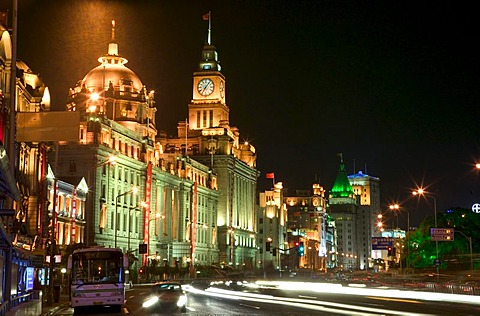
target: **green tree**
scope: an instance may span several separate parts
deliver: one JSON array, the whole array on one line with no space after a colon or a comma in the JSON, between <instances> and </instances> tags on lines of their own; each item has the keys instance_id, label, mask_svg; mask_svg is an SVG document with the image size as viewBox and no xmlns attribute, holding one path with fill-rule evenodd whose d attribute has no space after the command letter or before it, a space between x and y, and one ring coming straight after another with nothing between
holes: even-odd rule
<instances>
[{"instance_id":1,"label":"green tree","mask_svg":"<svg viewBox=\"0 0 480 316\"><path fill-rule=\"evenodd\" d=\"M473 253L478 253L480 249L480 216L467 209L461 208L452 208L445 211L437 212L437 226L441 228L452 228L456 231L453 241L438 241L438 247L439 257L442 262L441 269L456 270L467 270L470 266L470 253L469 242L466 237L457 232L460 231L465 235L472 238ZM430 228L436 227L434 217L426 217L420 224L417 230L409 232L408 239L410 244L409 261L411 267L418 269L428 269L433 268L433 262L436 256L436 243L431 240Z\"/></svg>"}]
</instances>

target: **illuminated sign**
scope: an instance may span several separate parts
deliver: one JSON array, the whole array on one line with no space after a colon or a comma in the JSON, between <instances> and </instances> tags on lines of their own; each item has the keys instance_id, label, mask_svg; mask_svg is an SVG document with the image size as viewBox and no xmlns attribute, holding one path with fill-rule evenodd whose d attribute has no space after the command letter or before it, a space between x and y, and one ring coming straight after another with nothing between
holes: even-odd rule
<instances>
[{"instance_id":1,"label":"illuminated sign","mask_svg":"<svg viewBox=\"0 0 480 316\"><path fill-rule=\"evenodd\" d=\"M430 229L431 237L432 241L453 241L454 239L454 229L452 228L432 228Z\"/></svg>"},{"instance_id":2,"label":"illuminated sign","mask_svg":"<svg viewBox=\"0 0 480 316\"><path fill-rule=\"evenodd\" d=\"M34 268L32 267L27 267L26 270L26 290L33 290L34 280Z\"/></svg>"},{"instance_id":3,"label":"illuminated sign","mask_svg":"<svg viewBox=\"0 0 480 316\"><path fill-rule=\"evenodd\" d=\"M472 211L475 213L480 213L480 204L478 203L476 203L472 205Z\"/></svg>"}]
</instances>

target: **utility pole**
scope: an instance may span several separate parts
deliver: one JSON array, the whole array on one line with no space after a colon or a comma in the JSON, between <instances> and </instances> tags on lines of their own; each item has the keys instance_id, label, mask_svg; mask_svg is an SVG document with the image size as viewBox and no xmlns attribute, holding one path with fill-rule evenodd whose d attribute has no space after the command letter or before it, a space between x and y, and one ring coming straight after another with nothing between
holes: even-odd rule
<instances>
[{"instance_id":1,"label":"utility pole","mask_svg":"<svg viewBox=\"0 0 480 316\"><path fill-rule=\"evenodd\" d=\"M457 232L461 234L469 241L470 259L470 264L471 272L473 275L474 270L473 253L472 241L472 237L466 236L463 232L456 230L453 232Z\"/></svg>"}]
</instances>

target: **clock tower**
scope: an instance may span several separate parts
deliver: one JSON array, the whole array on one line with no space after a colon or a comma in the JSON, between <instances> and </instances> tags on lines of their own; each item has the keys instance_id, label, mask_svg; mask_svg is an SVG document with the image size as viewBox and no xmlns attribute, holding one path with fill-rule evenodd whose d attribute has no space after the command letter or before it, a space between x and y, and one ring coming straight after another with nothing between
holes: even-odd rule
<instances>
[{"instance_id":1,"label":"clock tower","mask_svg":"<svg viewBox=\"0 0 480 316\"><path fill-rule=\"evenodd\" d=\"M210 44L206 44L203 48L202 53L202 57L197 71L193 73L193 98L189 105L189 130L202 130L213 127L217 127L226 123L228 126L229 116L229 109L226 104L225 97L225 91L226 85L224 76L221 72L221 66L218 58L218 54L215 47Z\"/></svg>"}]
</instances>

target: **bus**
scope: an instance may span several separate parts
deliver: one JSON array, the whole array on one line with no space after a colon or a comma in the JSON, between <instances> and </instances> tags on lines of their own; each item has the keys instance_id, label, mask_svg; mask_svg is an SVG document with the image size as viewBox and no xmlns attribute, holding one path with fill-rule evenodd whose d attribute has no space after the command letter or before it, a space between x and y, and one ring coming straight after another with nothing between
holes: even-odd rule
<instances>
[{"instance_id":1,"label":"bus","mask_svg":"<svg viewBox=\"0 0 480 316\"><path fill-rule=\"evenodd\" d=\"M97 306L108 306L117 311L121 311L123 305L125 300L125 272L128 268L128 256L117 248L90 247L76 250L69 256L67 266L69 270L70 292L71 307L76 311L82 308Z\"/></svg>"}]
</instances>

